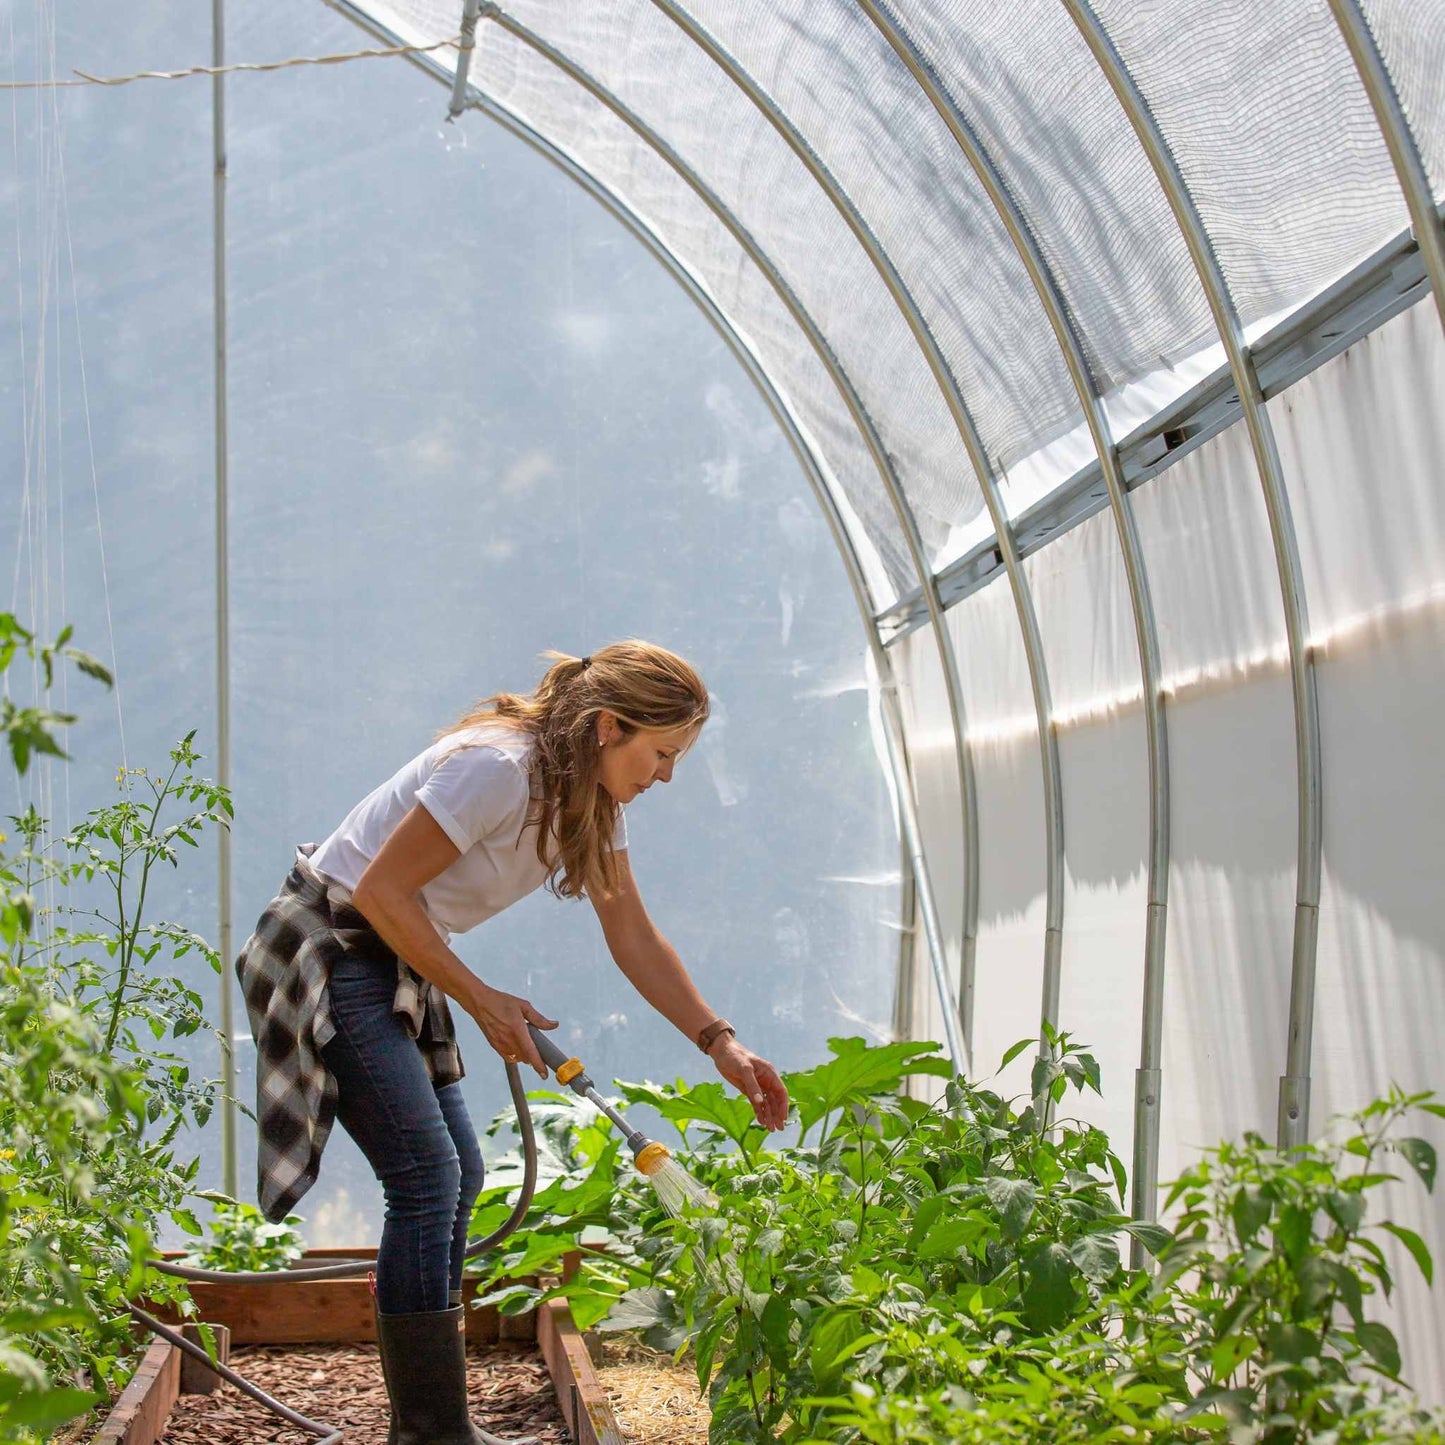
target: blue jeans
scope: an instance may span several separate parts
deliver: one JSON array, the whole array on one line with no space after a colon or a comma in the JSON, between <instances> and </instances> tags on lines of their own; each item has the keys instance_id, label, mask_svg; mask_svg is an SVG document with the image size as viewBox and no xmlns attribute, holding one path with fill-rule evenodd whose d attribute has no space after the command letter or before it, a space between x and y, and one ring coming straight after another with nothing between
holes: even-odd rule
<instances>
[{"instance_id":1,"label":"blue jeans","mask_svg":"<svg viewBox=\"0 0 1445 1445\"><path fill-rule=\"evenodd\" d=\"M322 1050L322 1059L338 1085L337 1121L361 1149L383 1187L386 1209L376 1268L377 1307L383 1315L447 1309L449 1292L462 1288L463 1258L473 1206L484 1182L483 1160L459 1084L434 1089L418 1046L392 1011L397 975L394 955L348 950L332 967L329 984L331 1015L337 1031Z\"/></svg>"}]
</instances>

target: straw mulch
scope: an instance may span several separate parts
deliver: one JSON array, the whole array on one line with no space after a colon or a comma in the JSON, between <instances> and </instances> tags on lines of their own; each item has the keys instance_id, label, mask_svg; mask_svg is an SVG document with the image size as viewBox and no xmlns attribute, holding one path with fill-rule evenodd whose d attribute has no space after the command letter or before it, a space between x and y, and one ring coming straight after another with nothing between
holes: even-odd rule
<instances>
[{"instance_id":1,"label":"straw mulch","mask_svg":"<svg viewBox=\"0 0 1445 1445\"><path fill-rule=\"evenodd\" d=\"M347 1445L384 1445L390 1417L375 1344L298 1346L249 1346L232 1349L231 1368L284 1404L316 1421L344 1428ZM541 1355L524 1346L504 1344L468 1350L468 1379L472 1418L479 1425L504 1436L535 1434L544 1445L565 1445L569 1438ZM314 1445L314 1437L285 1421L225 1382L211 1395L182 1395L173 1406L162 1441L166 1445L250 1445L254 1442L282 1442L286 1445Z\"/></svg>"},{"instance_id":2,"label":"straw mulch","mask_svg":"<svg viewBox=\"0 0 1445 1445\"><path fill-rule=\"evenodd\" d=\"M616 1336L606 1338L596 1351L598 1374L628 1445L707 1445L711 1415L706 1399L700 1395L695 1367L688 1361L674 1365L671 1355L654 1352L632 1340Z\"/></svg>"}]
</instances>

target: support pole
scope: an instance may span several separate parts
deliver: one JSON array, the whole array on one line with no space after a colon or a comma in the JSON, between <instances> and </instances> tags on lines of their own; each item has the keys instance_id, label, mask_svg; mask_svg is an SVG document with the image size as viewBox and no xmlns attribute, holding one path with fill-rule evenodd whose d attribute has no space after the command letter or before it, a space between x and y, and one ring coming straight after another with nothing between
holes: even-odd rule
<instances>
[{"instance_id":1,"label":"support pole","mask_svg":"<svg viewBox=\"0 0 1445 1445\"><path fill-rule=\"evenodd\" d=\"M229 789L231 785L229 589L226 256L226 188L227 172L224 75L213 74L213 228L215 451L217 782ZM218 946L222 967L219 977L223 1096L222 1113L222 1190L235 1199L238 1191L235 1048L232 985L232 857L230 829L221 827L218 842ZM212 0L213 67L219 72L224 65L224 0Z\"/></svg>"},{"instance_id":2,"label":"support pole","mask_svg":"<svg viewBox=\"0 0 1445 1445\"><path fill-rule=\"evenodd\" d=\"M459 51L448 114L448 122L455 121L465 108L470 65L475 45L475 36L482 0L465 0L461 21Z\"/></svg>"},{"instance_id":3,"label":"support pole","mask_svg":"<svg viewBox=\"0 0 1445 1445\"><path fill-rule=\"evenodd\" d=\"M1435 204L1430 179L1400 99L1359 0L1329 0L1329 4L1372 106L1406 200L1414 233L1430 280L1441 319L1445 325L1445 228Z\"/></svg>"},{"instance_id":4,"label":"support pole","mask_svg":"<svg viewBox=\"0 0 1445 1445\"><path fill-rule=\"evenodd\" d=\"M1308 1138L1310 1062L1322 864L1322 763L1315 670L1309 647L1308 611L1295 530L1274 434L1241 318L1198 207L1151 108L1089 0L1061 0L1123 107L1164 192L1193 262L1228 359L1259 475L1274 549L1288 642L1296 739L1297 785L1297 880L1291 968L1291 997L1285 1074L1280 1081L1277 1134L1282 1149L1303 1143ZM1139 1110L1153 1130L1149 1152L1141 1157L1136 1146L1136 1177L1152 1188L1157 1179L1158 1075L1162 1028L1162 981L1146 980L1143 1054L1139 1076ZM1145 1110L1146 1095L1152 1094L1152 1113Z\"/></svg>"}]
</instances>

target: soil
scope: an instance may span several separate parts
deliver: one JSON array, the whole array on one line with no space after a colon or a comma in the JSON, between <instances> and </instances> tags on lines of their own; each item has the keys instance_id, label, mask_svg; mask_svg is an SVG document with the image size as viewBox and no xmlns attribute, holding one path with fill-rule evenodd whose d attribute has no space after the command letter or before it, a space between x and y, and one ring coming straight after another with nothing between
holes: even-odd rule
<instances>
[{"instance_id":1,"label":"soil","mask_svg":"<svg viewBox=\"0 0 1445 1445\"><path fill-rule=\"evenodd\" d=\"M344 1428L347 1445L384 1445L389 1421L388 1405L375 1344L296 1346L247 1346L232 1348L230 1364L241 1375L294 1410L314 1420ZM539 1353L530 1346L507 1343L468 1349L468 1380L472 1419L479 1425L503 1436L535 1435L542 1445L568 1445L569 1439L550 1379ZM164 1445L250 1445L273 1441L278 1445L314 1445L315 1437L286 1422L224 1381L212 1395L181 1395L174 1404L161 1439ZM70 1437L78 1445L99 1432L98 1422L88 1434Z\"/></svg>"},{"instance_id":2,"label":"soil","mask_svg":"<svg viewBox=\"0 0 1445 1445\"><path fill-rule=\"evenodd\" d=\"M627 1445L707 1445L711 1415L706 1399L700 1395L695 1368L689 1357L675 1365L671 1355L655 1352L624 1336L605 1336L595 1350L598 1377L608 1396Z\"/></svg>"}]
</instances>

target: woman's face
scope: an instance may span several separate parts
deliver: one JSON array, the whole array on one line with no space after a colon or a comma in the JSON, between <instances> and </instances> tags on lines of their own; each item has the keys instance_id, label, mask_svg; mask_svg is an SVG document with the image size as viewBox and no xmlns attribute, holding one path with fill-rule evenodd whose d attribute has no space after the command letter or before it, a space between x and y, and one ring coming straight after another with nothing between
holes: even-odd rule
<instances>
[{"instance_id":1,"label":"woman's face","mask_svg":"<svg viewBox=\"0 0 1445 1445\"><path fill-rule=\"evenodd\" d=\"M657 731L639 730L629 735L624 733L612 713L603 711L597 718L599 744L601 745L599 783L618 805L629 803L656 782L671 781L676 758L689 747L700 729L696 726Z\"/></svg>"}]
</instances>

